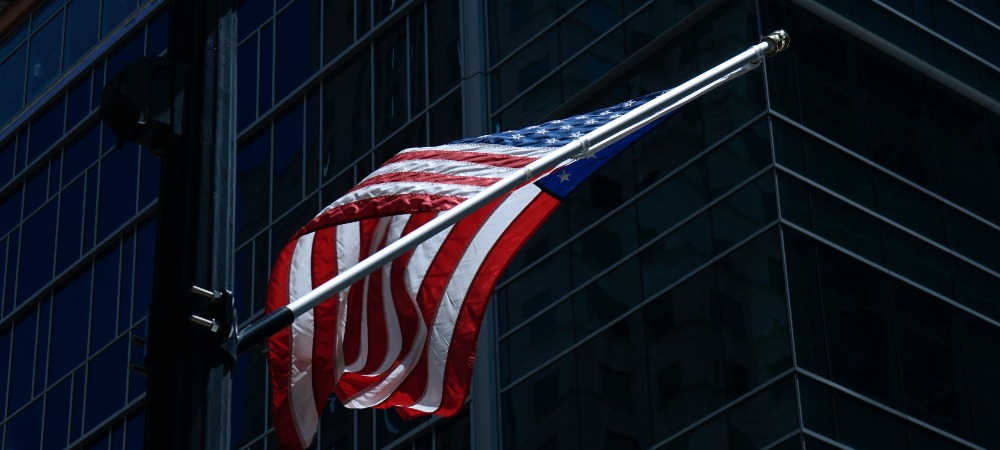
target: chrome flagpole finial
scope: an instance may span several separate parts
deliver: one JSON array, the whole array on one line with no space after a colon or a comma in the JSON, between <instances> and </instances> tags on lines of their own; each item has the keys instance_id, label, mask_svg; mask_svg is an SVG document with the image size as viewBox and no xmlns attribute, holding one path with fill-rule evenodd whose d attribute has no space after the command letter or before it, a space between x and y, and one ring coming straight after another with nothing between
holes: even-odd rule
<instances>
[{"instance_id":1,"label":"chrome flagpole finial","mask_svg":"<svg viewBox=\"0 0 1000 450\"><path fill-rule=\"evenodd\" d=\"M790 43L790 36L783 30L778 30L762 38L762 42L766 42L770 45L766 54L768 56L773 56L778 52L786 49Z\"/></svg>"}]
</instances>

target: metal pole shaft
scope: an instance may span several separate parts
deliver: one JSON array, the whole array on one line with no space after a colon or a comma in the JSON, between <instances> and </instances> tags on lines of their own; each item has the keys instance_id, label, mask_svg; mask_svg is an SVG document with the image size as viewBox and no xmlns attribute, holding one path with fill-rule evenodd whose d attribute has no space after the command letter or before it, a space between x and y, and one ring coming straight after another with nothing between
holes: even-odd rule
<instances>
[{"instance_id":1,"label":"metal pole shaft","mask_svg":"<svg viewBox=\"0 0 1000 450\"><path fill-rule=\"evenodd\" d=\"M235 364L235 341L224 324L232 322L231 298L212 294L231 289L233 276L233 221L235 166L235 127L234 123L235 79L235 0L172 0L170 14L171 19L168 57L188 72L182 116L183 137L162 150L157 247L152 298L148 316L146 422L145 448L224 449L230 448L230 428L231 373Z\"/></svg>"},{"instance_id":2,"label":"metal pole shaft","mask_svg":"<svg viewBox=\"0 0 1000 450\"><path fill-rule=\"evenodd\" d=\"M480 193L443 213L424 225L375 253L281 309L277 310L243 332L239 338L239 351L291 324L295 318L336 294L480 208L526 182L576 155L593 153L607 147L635 131L661 118L673 110L757 66L765 55L771 55L787 46L787 35L777 32L745 51L618 118L535 161L509 176L495 183Z\"/></svg>"}]
</instances>

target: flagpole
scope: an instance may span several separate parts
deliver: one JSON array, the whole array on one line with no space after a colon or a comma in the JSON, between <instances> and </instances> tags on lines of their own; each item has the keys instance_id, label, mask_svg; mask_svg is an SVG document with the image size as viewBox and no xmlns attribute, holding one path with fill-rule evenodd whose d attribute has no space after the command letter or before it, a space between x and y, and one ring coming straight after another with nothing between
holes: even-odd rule
<instances>
[{"instance_id":1,"label":"flagpole","mask_svg":"<svg viewBox=\"0 0 1000 450\"><path fill-rule=\"evenodd\" d=\"M505 177L471 198L444 212L431 221L370 256L282 308L276 310L240 332L238 339L238 352L244 351L258 342L291 325L297 317L432 237L478 209L570 158L580 158L601 150L715 88L757 67L765 56L771 56L788 47L789 37L782 29L765 37L757 44L737 55L605 125L596 129Z\"/></svg>"}]
</instances>

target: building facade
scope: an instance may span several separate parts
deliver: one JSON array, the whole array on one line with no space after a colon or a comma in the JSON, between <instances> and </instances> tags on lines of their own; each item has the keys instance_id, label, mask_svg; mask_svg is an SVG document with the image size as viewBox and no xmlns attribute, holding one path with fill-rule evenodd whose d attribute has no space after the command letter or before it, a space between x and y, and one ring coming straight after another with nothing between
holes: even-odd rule
<instances>
[{"instance_id":1,"label":"building facade","mask_svg":"<svg viewBox=\"0 0 1000 450\"><path fill-rule=\"evenodd\" d=\"M323 416L315 449L721 448L1000 448L1000 272L1000 7L993 0L726 0L394 1L244 0L238 7L236 294L241 323L260 318L272 257L297 228L398 150L541 123L676 85L745 49L776 28L788 30L793 45L749 74L684 107L608 165L562 205L521 251L498 285L480 336L472 393L466 409L455 417L403 421L389 410L347 410L332 400ZM3 448L141 448L144 419L143 343L153 264L160 165L147 149L119 140L96 116L104 81L131 59L165 53L169 17L166 0L40 0L0 34L0 355L9 355L0 368L0 438ZM263 352L258 348L240 355L234 376L232 447L274 449Z\"/></svg>"}]
</instances>

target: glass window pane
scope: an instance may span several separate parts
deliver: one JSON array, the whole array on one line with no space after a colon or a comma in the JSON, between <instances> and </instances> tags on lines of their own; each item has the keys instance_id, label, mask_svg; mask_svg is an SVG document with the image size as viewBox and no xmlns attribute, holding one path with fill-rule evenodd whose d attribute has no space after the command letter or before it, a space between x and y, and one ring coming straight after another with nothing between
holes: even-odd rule
<instances>
[{"instance_id":1,"label":"glass window pane","mask_svg":"<svg viewBox=\"0 0 1000 450\"><path fill-rule=\"evenodd\" d=\"M115 245L114 247L100 256L96 263L94 272L93 291L91 313L91 337L90 350L91 354L96 353L115 337L118 306L120 259L120 245Z\"/></svg>"},{"instance_id":2,"label":"glass window pane","mask_svg":"<svg viewBox=\"0 0 1000 450\"><path fill-rule=\"evenodd\" d=\"M501 395L502 429L502 440L505 449L536 448L565 449L580 449L577 433L573 431L581 429L578 420L578 396L573 394L576 384L573 357L569 355L550 365L538 373L509 391Z\"/></svg>"},{"instance_id":3,"label":"glass window pane","mask_svg":"<svg viewBox=\"0 0 1000 450\"><path fill-rule=\"evenodd\" d=\"M66 37L66 43L65 54L66 66L73 64L88 50L97 42L99 31L100 0L73 0L67 4Z\"/></svg>"},{"instance_id":4,"label":"glass window pane","mask_svg":"<svg viewBox=\"0 0 1000 450\"><path fill-rule=\"evenodd\" d=\"M24 104L25 80L27 64L28 45L23 45L16 50L10 58L0 63L0 79L5 80L0 85L0 123L5 123L19 111Z\"/></svg>"},{"instance_id":5,"label":"glass window pane","mask_svg":"<svg viewBox=\"0 0 1000 450\"><path fill-rule=\"evenodd\" d=\"M281 145L275 145L273 153L273 162L271 170L273 203L272 218L277 218L303 199L304 143L303 136L304 132L303 115L304 110L302 102L296 102L276 120L274 128L274 140Z\"/></svg>"},{"instance_id":6,"label":"glass window pane","mask_svg":"<svg viewBox=\"0 0 1000 450\"><path fill-rule=\"evenodd\" d=\"M63 28L62 10L58 15L30 38L30 51L28 73L27 94L28 98L33 98L51 83L61 72L61 64Z\"/></svg>"},{"instance_id":7,"label":"glass window pane","mask_svg":"<svg viewBox=\"0 0 1000 450\"><path fill-rule=\"evenodd\" d=\"M101 36L105 36L120 24L136 7L136 0L102 0L103 6L102 10L101 31Z\"/></svg>"},{"instance_id":8,"label":"glass window pane","mask_svg":"<svg viewBox=\"0 0 1000 450\"><path fill-rule=\"evenodd\" d=\"M45 423L44 449L50 449L54 450L63 449L67 446L68 431L70 418L69 414L70 410L71 392L71 380L67 379L62 382L46 394L45 399Z\"/></svg>"},{"instance_id":9,"label":"glass window pane","mask_svg":"<svg viewBox=\"0 0 1000 450\"><path fill-rule=\"evenodd\" d=\"M129 361L128 350L130 343L126 337L118 340L104 351L94 357L88 365L87 388L87 410L84 419L84 427L89 429L102 422L125 405L128 368ZM98 401L90 401L93 399L101 399Z\"/></svg>"},{"instance_id":10,"label":"glass window pane","mask_svg":"<svg viewBox=\"0 0 1000 450\"><path fill-rule=\"evenodd\" d=\"M62 286L55 292L52 311L52 328L58 331L57 339L53 346L49 366L49 383L54 382L68 373L84 361L87 355L88 325L89 327L91 274L89 267Z\"/></svg>"},{"instance_id":11,"label":"glass window pane","mask_svg":"<svg viewBox=\"0 0 1000 450\"><path fill-rule=\"evenodd\" d=\"M102 158L100 169L100 197L98 215L97 240L101 240L120 227L129 219L135 215L137 201L138 161L140 149L135 143L127 143L123 148L114 150Z\"/></svg>"},{"instance_id":12,"label":"glass window pane","mask_svg":"<svg viewBox=\"0 0 1000 450\"><path fill-rule=\"evenodd\" d=\"M58 203L54 201L49 203L36 214L26 221L22 229L22 242L27 243L20 256L18 294L19 302L26 300L52 278L54 265L55 242L53 224L57 221Z\"/></svg>"},{"instance_id":13,"label":"glass window pane","mask_svg":"<svg viewBox=\"0 0 1000 450\"><path fill-rule=\"evenodd\" d=\"M13 341L11 353L11 368L18 368L18 370L11 370L7 402L8 411L15 411L25 405L32 396L32 385L34 378L33 368L35 367L36 337L38 314L38 308L31 308L29 313L13 324Z\"/></svg>"},{"instance_id":14,"label":"glass window pane","mask_svg":"<svg viewBox=\"0 0 1000 450\"><path fill-rule=\"evenodd\" d=\"M41 443L43 424L43 403L42 399L38 399L25 409L9 420L7 430L6 447L13 449L36 449L41 447Z\"/></svg>"},{"instance_id":15,"label":"glass window pane","mask_svg":"<svg viewBox=\"0 0 1000 450\"><path fill-rule=\"evenodd\" d=\"M269 203L260 199L270 199L270 182L271 134L269 130L265 130L240 148L237 155L237 187L238 197L236 201L235 220L235 226L238 241L244 241L263 229L269 222Z\"/></svg>"},{"instance_id":16,"label":"glass window pane","mask_svg":"<svg viewBox=\"0 0 1000 450\"><path fill-rule=\"evenodd\" d=\"M275 53L275 73L274 78L276 99L283 98L304 81L319 66L320 38L318 25L319 7L319 2L307 0L297 0L277 15L275 30L276 48L280 50Z\"/></svg>"}]
</instances>

